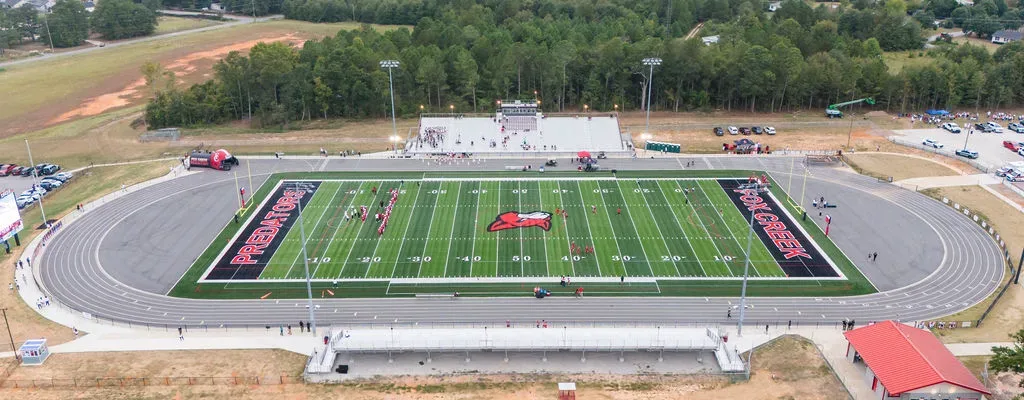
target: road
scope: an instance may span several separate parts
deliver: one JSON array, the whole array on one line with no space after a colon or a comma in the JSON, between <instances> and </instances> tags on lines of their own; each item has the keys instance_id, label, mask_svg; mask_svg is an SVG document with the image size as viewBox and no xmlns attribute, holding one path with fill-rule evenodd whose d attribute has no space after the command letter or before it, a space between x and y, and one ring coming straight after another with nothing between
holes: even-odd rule
<instances>
[{"instance_id":1,"label":"road","mask_svg":"<svg viewBox=\"0 0 1024 400\"><path fill-rule=\"evenodd\" d=\"M216 171L205 171L136 191L89 211L50 240L36 276L52 299L96 317L121 323L167 326L255 326L293 324L307 315L302 300L205 300L174 298L158 294L179 277L229 219L234 207L232 176ZM962 310L982 301L996 289L1004 274L1001 251L989 235L964 216L930 198L877 180L832 168L810 167L805 200L823 194L841 204L833 212L833 238L881 292L862 296L809 298L751 298L747 319L753 323L833 324L847 317L863 322L886 319L909 321L936 318ZM739 301L733 298L634 297L552 298L540 300L525 296L506 298L461 298L453 301L408 298L315 300L319 323L357 325L384 324L450 324L530 322L540 319L570 323L727 323L726 310ZM253 160L254 180L262 181L274 171L351 170L466 170L464 165L437 166L418 160L333 159L329 160ZM779 182L786 182L792 163L788 157L695 157L699 168L765 169ZM609 159L601 165L621 169L679 169L683 163L674 159L637 160ZM500 170L504 166L542 162L538 160L489 160L471 167L476 170ZM878 263L865 262L859 255L879 251ZM804 176L801 168L795 169L796 176Z\"/></svg>"},{"instance_id":2,"label":"road","mask_svg":"<svg viewBox=\"0 0 1024 400\"><path fill-rule=\"evenodd\" d=\"M0 67L10 67L32 63L40 61L57 59L77 55L85 54L137 43L143 43L155 40L169 38L201 32L220 29L237 25L254 22L254 18L231 15L224 16L234 21L200 28L181 31L160 35L144 37L113 42L107 42L106 46L102 47L90 47L62 52L56 53L45 53L41 56L24 58L0 63ZM261 22L284 18L280 15L272 15L270 16L255 18L255 22ZM162 13L178 15L192 15L197 13L179 11L161 10Z\"/></svg>"}]
</instances>

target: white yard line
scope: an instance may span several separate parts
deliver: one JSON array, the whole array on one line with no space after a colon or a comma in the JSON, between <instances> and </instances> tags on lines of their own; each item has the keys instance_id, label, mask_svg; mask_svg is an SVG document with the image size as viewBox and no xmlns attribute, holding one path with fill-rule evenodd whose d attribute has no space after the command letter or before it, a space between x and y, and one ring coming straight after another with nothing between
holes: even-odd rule
<instances>
[{"instance_id":1,"label":"white yard line","mask_svg":"<svg viewBox=\"0 0 1024 400\"><path fill-rule=\"evenodd\" d=\"M675 212L670 201L667 198L663 190L661 192L663 197L680 229L684 236L684 242L686 242L688 247L690 247L691 251L699 265L705 277L708 277L707 273L702 264L695 250L690 242L686 237L686 229L682 226L681 222ZM663 188L659 183L659 188Z\"/></svg>"},{"instance_id":2,"label":"white yard line","mask_svg":"<svg viewBox=\"0 0 1024 400\"><path fill-rule=\"evenodd\" d=\"M673 265L676 270L676 276L681 276L680 272L678 267L672 259L671 250L666 241L664 237L664 232L660 227L658 220L654 215L649 203L646 199L646 197L643 191L644 189L637 184L641 191L640 195L644 200L646 207L655 223L658 230L659 236L661 236L665 248L669 253L669 260ZM661 191L661 187L659 185L658 189L659 193Z\"/></svg>"},{"instance_id":3,"label":"white yard line","mask_svg":"<svg viewBox=\"0 0 1024 400\"><path fill-rule=\"evenodd\" d=\"M331 246L334 242L336 235L347 222L343 220L337 226L328 243L326 248L324 250L324 255L328 254ZM358 191L362 188L362 183L356 188L356 194L353 195L349 203L345 207L345 213L347 213L349 208L353 204L355 199L358 195ZM320 266L323 262L324 257L318 257L318 261L311 276L316 276L318 270Z\"/></svg>"},{"instance_id":4,"label":"white yard line","mask_svg":"<svg viewBox=\"0 0 1024 400\"><path fill-rule=\"evenodd\" d=\"M392 269L392 276L394 276L394 272L397 270L397 266L401 258L401 252L405 242L408 240L406 239L409 227L411 225L411 221L416 210L415 207L417 203L419 195L423 188L418 185L416 195L414 196L414 200L410 209L411 209L408 220L407 218L406 227L402 237L405 240L401 240L400 246L396 256L396 260L394 265Z\"/></svg>"},{"instance_id":5,"label":"white yard line","mask_svg":"<svg viewBox=\"0 0 1024 400\"><path fill-rule=\"evenodd\" d=\"M477 236L476 235L477 230L479 227L479 210L480 197L482 196L483 190L482 185L478 185L477 194L477 201L476 208L474 213L473 234L473 241L471 247L470 263L470 267L469 276L472 276L473 265L475 257L475 245Z\"/></svg>"},{"instance_id":6,"label":"white yard line","mask_svg":"<svg viewBox=\"0 0 1024 400\"><path fill-rule=\"evenodd\" d=\"M651 265L649 257L643 245L643 239L640 235L635 223L631 217L629 219L634 228L634 231L637 235L637 239L640 244L646 262L653 276L657 275L653 272L653 266ZM627 205L626 202L625 197L622 193L622 189L621 185L617 179L615 184L620 192L619 195L623 201L623 205ZM606 206L606 202L602 192L602 200ZM611 220L610 215L608 215L609 222L611 225ZM618 236L614 234L614 227L612 227L613 231L613 236ZM606 214L610 214L610 212L607 212L607 205L606 207ZM624 259L622 263L625 263Z\"/></svg>"},{"instance_id":7,"label":"white yard line","mask_svg":"<svg viewBox=\"0 0 1024 400\"><path fill-rule=\"evenodd\" d=\"M563 218L563 227L566 235L567 241L567 245L571 244L571 239L569 235L568 229L568 225ZM562 190L559 182L555 182L558 186L559 200L561 204L563 211L565 206L564 200L562 197ZM570 253L568 258L571 264L572 274L574 276L576 275L575 270L575 266L574 255Z\"/></svg>"},{"instance_id":8,"label":"white yard line","mask_svg":"<svg viewBox=\"0 0 1024 400\"><path fill-rule=\"evenodd\" d=\"M339 272L338 277L339 279L342 275L344 270L349 262L349 258L350 258L355 246L358 242L359 237L359 233L361 229L361 226L357 231L355 237L354 237L349 251L344 260L344 264ZM379 181L379 185L383 185L383 181ZM368 206L367 213L371 210Z\"/></svg>"},{"instance_id":9,"label":"white yard line","mask_svg":"<svg viewBox=\"0 0 1024 400\"><path fill-rule=\"evenodd\" d=\"M451 236L454 235L454 230L455 224L457 220L458 210L460 206L459 203L460 198L462 189L462 184L460 181L459 185L453 218L452 229L449 236L449 245L447 253L445 259L445 263L444 272L442 276L445 277L447 276L447 266L450 261L450 257L452 244L455 239Z\"/></svg>"},{"instance_id":10,"label":"white yard line","mask_svg":"<svg viewBox=\"0 0 1024 400\"><path fill-rule=\"evenodd\" d=\"M583 199L582 192L583 190L577 181L578 194L579 194L581 200L581 204L582 212L586 221L589 236L592 240L594 237L590 228L589 217L587 216L585 200ZM596 264L597 262L598 274L600 276L604 276L601 272L600 263L599 258L596 252L596 247L594 253L594 257ZM617 250L618 250L618 244L616 239L615 241ZM621 263L621 251L619 251L619 257Z\"/></svg>"},{"instance_id":11,"label":"white yard line","mask_svg":"<svg viewBox=\"0 0 1024 400\"><path fill-rule=\"evenodd\" d=\"M323 217L327 212L330 207L329 206L337 195L341 190L340 184L338 189L332 197L328 204L321 215L314 224L312 230L316 231L314 230L319 224ZM294 267L298 259L302 257L302 253L301 249L297 253L294 259L284 277L287 278ZM308 243L311 237L305 237L305 241L301 244L304 246ZM305 221L303 217L302 222L296 221L297 223L301 223ZM309 202L312 203L312 196ZM303 242L301 238L300 237L300 242Z\"/></svg>"},{"instance_id":12,"label":"white yard line","mask_svg":"<svg viewBox=\"0 0 1024 400\"><path fill-rule=\"evenodd\" d=\"M428 232L426 236L426 240L424 245L423 252L420 257L420 264L417 272L416 277L419 277L422 271L423 257L424 257L430 242L430 235L432 228L434 224L432 222L428 228ZM435 197L435 203L431 211L431 221L432 221L434 213L437 207L437 204L441 195L442 185L439 185L437 191L438 192Z\"/></svg>"},{"instance_id":13,"label":"white yard line","mask_svg":"<svg viewBox=\"0 0 1024 400\"><path fill-rule=\"evenodd\" d=\"M724 258L724 255L718 247L716 241L710 236L712 235L705 224L704 224L700 215L696 210L693 204L687 203L693 212L701 226L708 235L709 239L712 243L716 250L719 254L719 258L725 265L727 270L731 276L736 276L732 272ZM681 186L677 179L676 184L677 186L684 190L684 196L686 196L685 191Z\"/></svg>"}]
</instances>

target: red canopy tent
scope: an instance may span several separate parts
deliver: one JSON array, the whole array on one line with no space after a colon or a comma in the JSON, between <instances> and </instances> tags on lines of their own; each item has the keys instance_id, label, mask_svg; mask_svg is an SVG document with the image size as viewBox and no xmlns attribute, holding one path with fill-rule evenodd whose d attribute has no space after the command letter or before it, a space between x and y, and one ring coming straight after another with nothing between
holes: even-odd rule
<instances>
[{"instance_id":1,"label":"red canopy tent","mask_svg":"<svg viewBox=\"0 0 1024 400\"><path fill-rule=\"evenodd\" d=\"M581 158L591 158L591 154L587 151L581 151L576 155Z\"/></svg>"}]
</instances>

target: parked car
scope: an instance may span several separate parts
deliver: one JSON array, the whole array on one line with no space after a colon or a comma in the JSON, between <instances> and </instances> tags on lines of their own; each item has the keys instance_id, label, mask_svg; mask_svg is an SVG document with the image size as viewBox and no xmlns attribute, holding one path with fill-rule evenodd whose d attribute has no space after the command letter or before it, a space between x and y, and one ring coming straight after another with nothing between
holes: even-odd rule
<instances>
[{"instance_id":1,"label":"parked car","mask_svg":"<svg viewBox=\"0 0 1024 400\"><path fill-rule=\"evenodd\" d=\"M1018 147L1017 154L1019 155L1023 157L1024 157L1024 146L1023 146L1019 148Z\"/></svg>"},{"instance_id":2,"label":"parked car","mask_svg":"<svg viewBox=\"0 0 1024 400\"><path fill-rule=\"evenodd\" d=\"M760 135L764 133L761 127L757 126L755 126L751 128L752 132L757 135Z\"/></svg>"},{"instance_id":3,"label":"parked car","mask_svg":"<svg viewBox=\"0 0 1024 400\"><path fill-rule=\"evenodd\" d=\"M740 127L739 130L740 133L744 135L750 135L751 133L751 132L750 128L744 127Z\"/></svg>"},{"instance_id":4,"label":"parked car","mask_svg":"<svg viewBox=\"0 0 1024 400\"><path fill-rule=\"evenodd\" d=\"M1004 177L1014 169L1007 167L1001 167L995 171L995 175L998 177Z\"/></svg>"},{"instance_id":5,"label":"parked car","mask_svg":"<svg viewBox=\"0 0 1024 400\"><path fill-rule=\"evenodd\" d=\"M978 152L965 149L955 151L955 155L971 159L977 159L978 157Z\"/></svg>"},{"instance_id":6,"label":"parked car","mask_svg":"<svg viewBox=\"0 0 1024 400\"><path fill-rule=\"evenodd\" d=\"M985 132L992 132L992 129L987 124L977 123L974 126L976 131Z\"/></svg>"},{"instance_id":7,"label":"parked car","mask_svg":"<svg viewBox=\"0 0 1024 400\"><path fill-rule=\"evenodd\" d=\"M21 176L26 177L32 176L35 171L35 167L23 167L21 171Z\"/></svg>"},{"instance_id":8,"label":"parked car","mask_svg":"<svg viewBox=\"0 0 1024 400\"><path fill-rule=\"evenodd\" d=\"M0 167L0 176L6 176L10 175L13 170L17 168L17 164L5 164L1 166Z\"/></svg>"},{"instance_id":9,"label":"parked car","mask_svg":"<svg viewBox=\"0 0 1024 400\"><path fill-rule=\"evenodd\" d=\"M1024 133L1024 124L1020 123L1012 123L1008 125L1008 129L1017 133Z\"/></svg>"},{"instance_id":10,"label":"parked car","mask_svg":"<svg viewBox=\"0 0 1024 400\"><path fill-rule=\"evenodd\" d=\"M62 182L66 182L71 179L73 178L73 174L69 172L61 172L54 175L53 174L53 178L61 180Z\"/></svg>"},{"instance_id":11,"label":"parked car","mask_svg":"<svg viewBox=\"0 0 1024 400\"><path fill-rule=\"evenodd\" d=\"M999 133L1003 133L1003 128L1002 126L995 122L990 121L985 123L985 126L989 128L991 132Z\"/></svg>"},{"instance_id":12,"label":"parked car","mask_svg":"<svg viewBox=\"0 0 1024 400\"><path fill-rule=\"evenodd\" d=\"M17 197L16 200L17 208L22 209L34 203L36 201L30 197Z\"/></svg>"},{"instance_id":13,"label":"parked car","mask_svg":"<svg viewBox=\"0 0 1024 400\"><path fill-rule=\"evenodd\" d=\"M957 124L948 122L941 125L941 128L948 131L952 133L960 133L961 129Z\"/></svg>"},{"instance_id":14,"label":"parked car","mask_svg":"<svg viewBox=\"0 0 1024 400\"><path fill-rule=\"evenodd\" d=\"M927 139L927 138L923 140L923 145L931 147L938 149L944 147L944 145L932 139Z\"/></svg>"},{"instance_id":15,"label":"parked car","mask_svg":"<svg viewBox=\"0 0 1024 400\"><path fill-rule=\"evenodd\" d=\"M1019 148L1016 143L1015 143L1011 141L1003 141L1002 143L1004 147L1012 151L1016 152Z\"/></svg>"},{"instance_id":16,"label":"parked car","mask_svg":"<svg viewBox=\"0 0 1024 400\"><path fill-rule=\"evenodd\" d=\"M45 181L41 181L39 185L43 188L49 191L51 191L57 188L61 185L61 181L47 180Z\"/></svg>"},{"instance_id":17,"label":"parked car","mask_svg":"<svg viewBox=\"0 0 1024 400\"><path fill-rule=\"evenodd\" d=\"M776 131L774 127L768 126L769 127L765 127L764 130L767 135L775 135L776 133Z\"/></svg>"},{"instance_id":18,"label":"parked car","mask_svg":"<svg viewBox=\"0 0 1024 400\"><path fill-rule=\"evenodd\" d=\"M39 175L46 176L51 175L57 172L61 168L57 165L51 164L41 164L35 167Z\"/></svg>"},{"instance_id":19,"label":"parked car","mask_svg":"<svg viewBox=\"0 0 1024 400\"><path fill-rule=\"evenodd\" d=\"M724 130L720 127L715 127L714 126L713 131L716 136L723 136L724 134Z\"/></svg>"},{"instance_id":20,"label":"parked car","mask_svg":"<svg viewBox=\"0 0 1024 400\"><path fill-rule=\"evenodd\" d=\"M727 128L731 136L732 135L736 135L740 132L739 131L736 126L730 126Z\"/></svg>"}]
</instances>

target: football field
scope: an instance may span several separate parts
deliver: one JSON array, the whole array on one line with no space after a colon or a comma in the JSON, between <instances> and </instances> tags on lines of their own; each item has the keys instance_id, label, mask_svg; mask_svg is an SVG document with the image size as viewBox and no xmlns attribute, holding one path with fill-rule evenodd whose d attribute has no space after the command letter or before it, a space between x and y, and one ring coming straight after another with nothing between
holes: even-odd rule
<instances>
[{"instance_id":1,"label":"football field","mask_svg":"<svg viewBox=\"0 0 1024 400\"><path fill-rule=\"evenodd\" d=\"M208 265L199 283L230 282L236 284L304 282L307 264L311 279L323 282L386 281L423 284L450 282L534 282L564 276L596 282L617 282L621 279L660 280L737 280L742 278L748 242L750 212L755 214L755 234L750 245L750 278L757 280L842 280L846 278L774 194L743 189L747 178L619 178L609 176L588 178L551 177L524 178L366 179L281 180L242 222L226 248Z\"/></svg>"}]
</instances>

